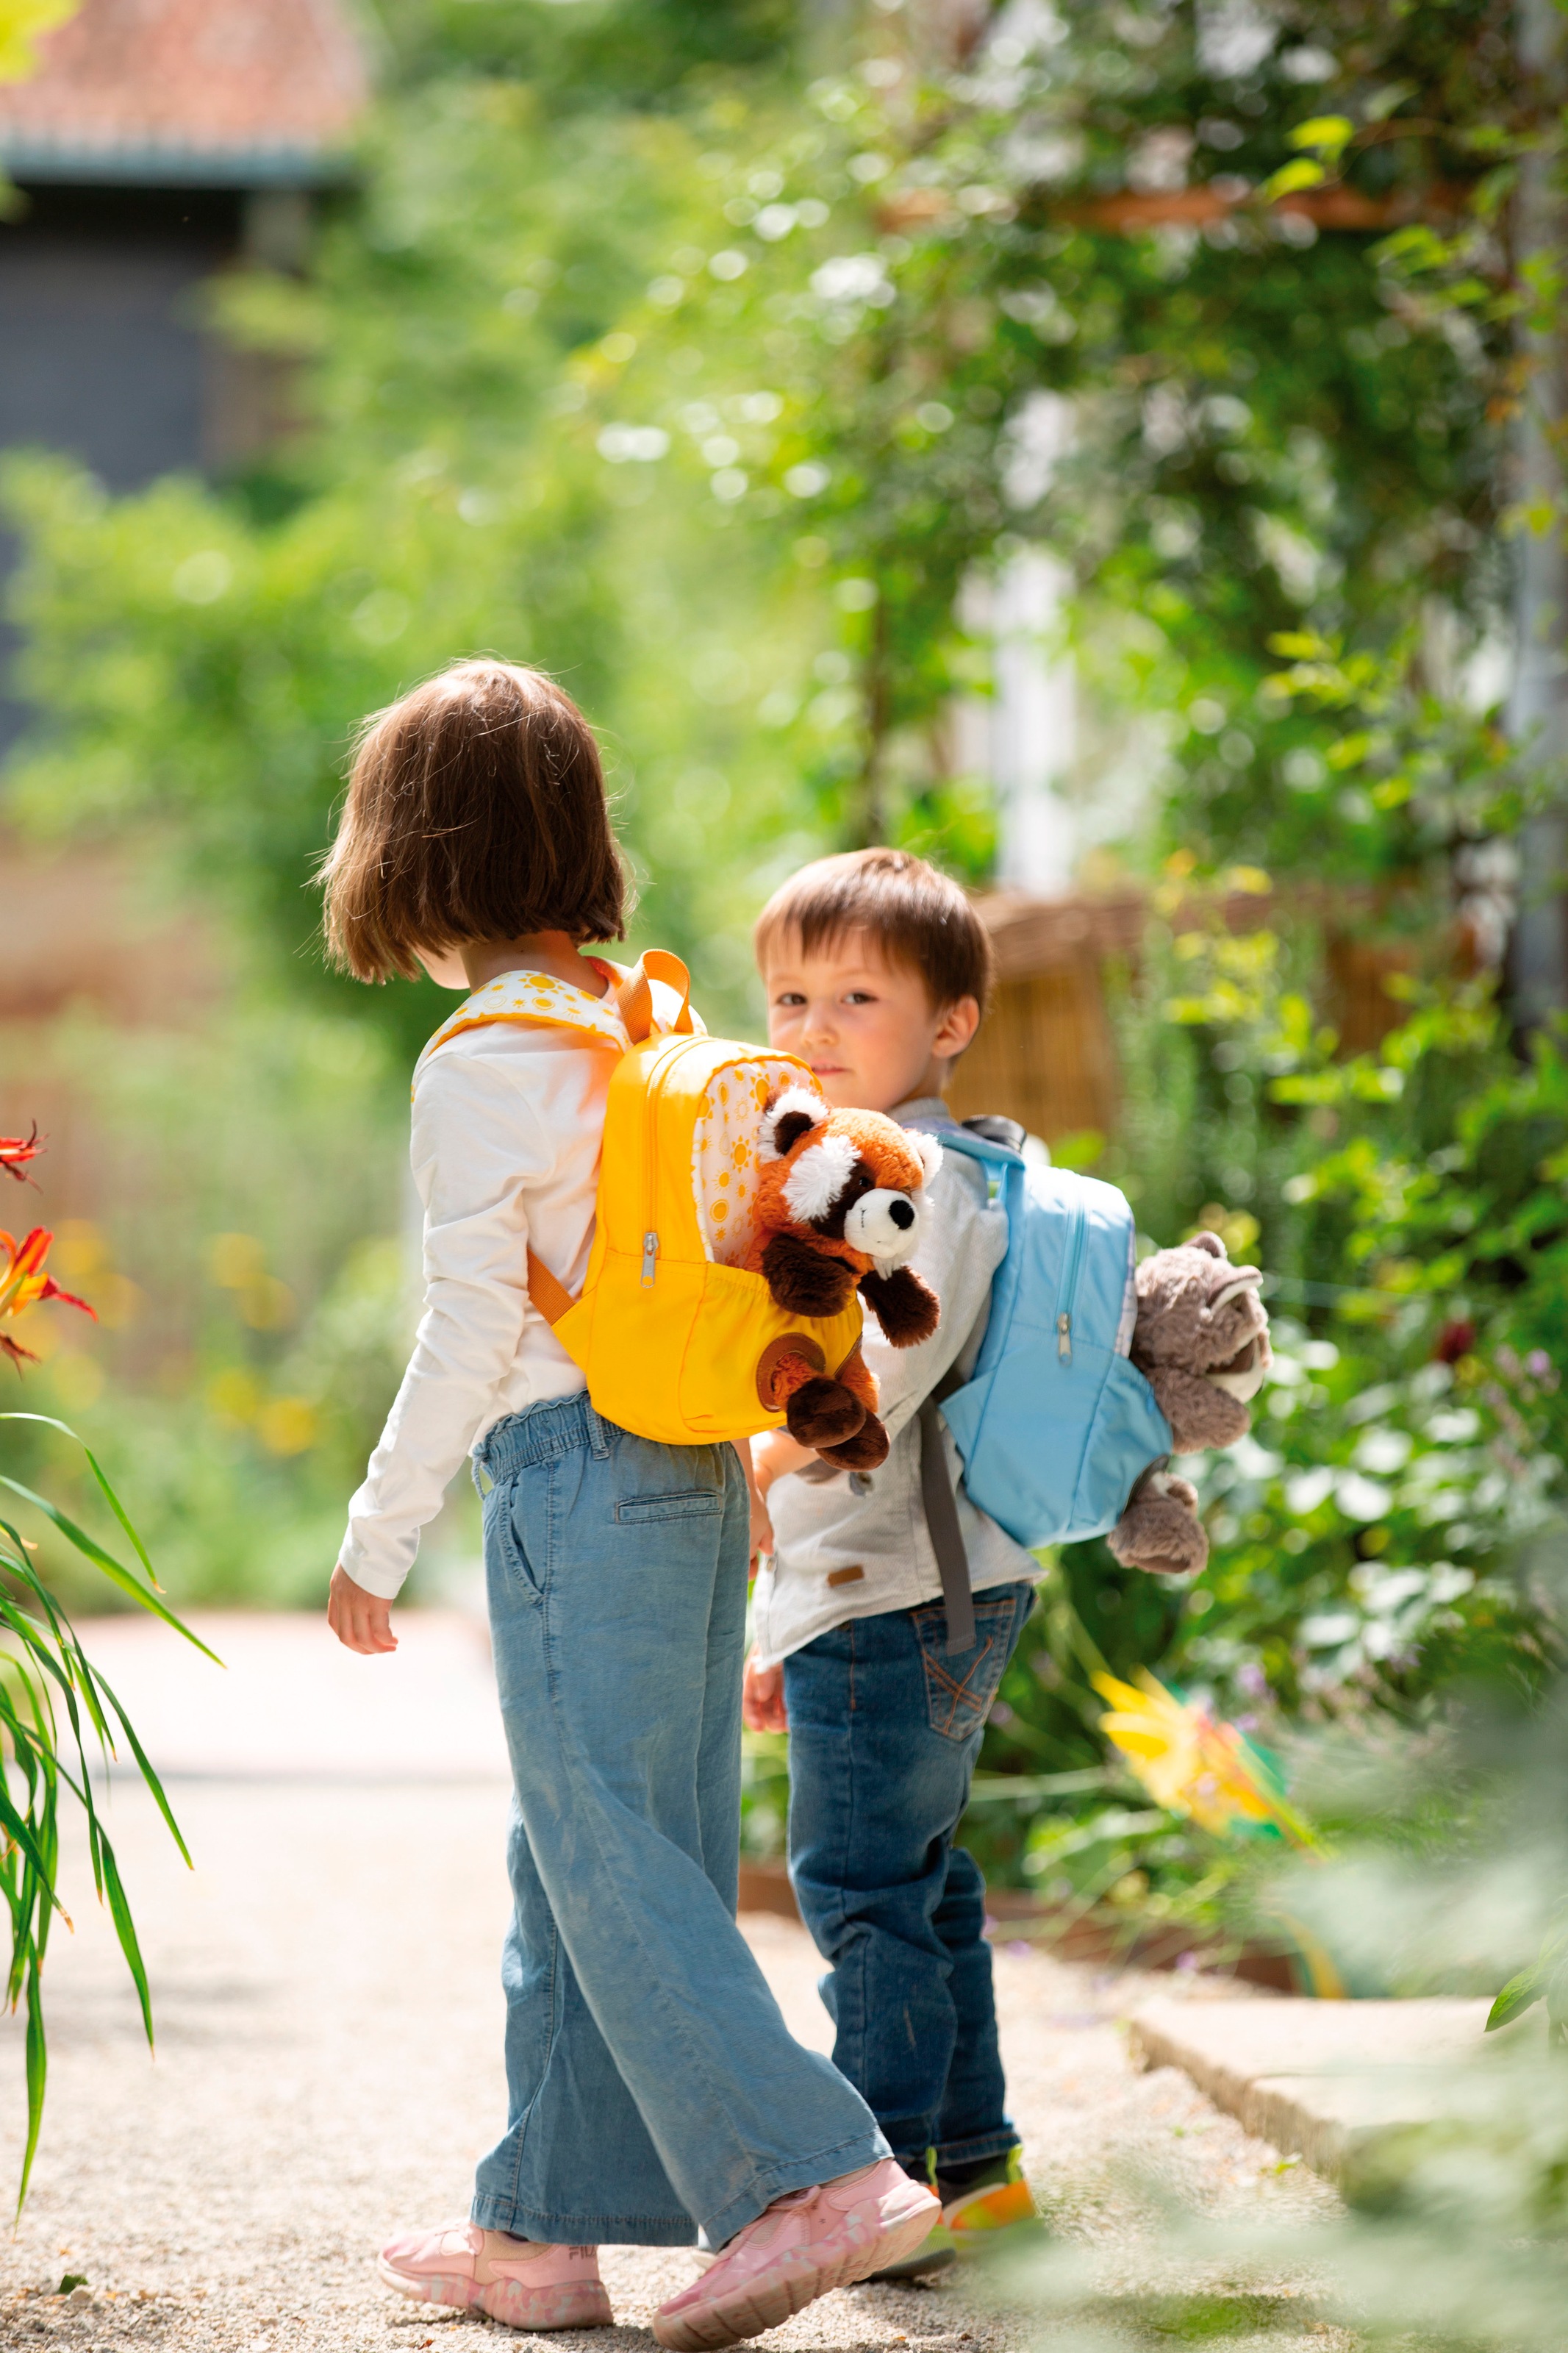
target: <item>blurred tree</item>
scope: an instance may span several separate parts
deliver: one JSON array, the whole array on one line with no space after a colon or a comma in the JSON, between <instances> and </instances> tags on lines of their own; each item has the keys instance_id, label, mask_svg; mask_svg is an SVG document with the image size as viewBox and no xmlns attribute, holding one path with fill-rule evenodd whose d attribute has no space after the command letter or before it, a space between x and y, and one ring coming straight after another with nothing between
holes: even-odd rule
<instances>
[{"instance_id":1,"label":"blurred tree","mask_svg":"<svg viewBox=\"0 0 1568 2353\"><path fill-rule=\"evenodd\" d=\"M700 141L666 70L639 84L635 58L668 60L663 29L676 28L675 60L693 82L739 58L770 69L767 9L556 8L536 5L402 12L389 94L365 133L363 186L322 231L308 279L247 271L214 290L225 331L301 360L310 427L268 463L221 487L174 480L110 506L81 474L58 462L13 465L9 500L30 552L13 595L28 641L21 675L41 721L12 773L10 807L39 828L152 828L225 904L258 922L283 975L313 989L343 987L321 976L306 884L330 831L353 728L360 716L460 650L492 649L545 664L563 677L602 726L637 862L660 876L648 920L731 1001L745 970L746 868L777 838L793 786L782 752L757 757L739 709L752 670L732 645L735 615L754 606L752 551L639 515L639 482L606 471L581 422L594 381L613 377L630 346L616 325L709 190ZM382 1008L409 1047L435 1025L432 992L388 991ZM583 43L620 75L594 81Z\"/></svg>"}]
</instances>

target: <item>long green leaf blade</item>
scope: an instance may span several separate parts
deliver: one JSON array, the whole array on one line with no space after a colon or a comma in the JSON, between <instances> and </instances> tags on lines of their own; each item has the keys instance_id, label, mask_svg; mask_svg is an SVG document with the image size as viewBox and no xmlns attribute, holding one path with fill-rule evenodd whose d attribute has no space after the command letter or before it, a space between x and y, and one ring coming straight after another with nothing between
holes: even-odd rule
<instances>
[{"instance_id":1,"label":"long green leaf blade","mask_svg":"<svg viewBox=\"0 0 1568 2353\"><path fill-rule=\"evenodd\" d=\"M132 1915L120 1877L111 1845L104 1838L101 1842L102 1877L119 1942L137 1990L148 2046L153 2047L153 2031L149 1985Z\"/></svg>"},{"instance_id":2,"label":"long green leaf blade","mask_svg":"<svg viewBox=\"0 0 1568 2353\"><path fill-rule=\"evenodd\" d=\"M47 2085L47 2056L37 1962L34 1957L27 1970L26 1995L26 2073L28 2126L16 2206L18 2218L25 2202L40 2133Z\"/></svg>"},{"instance_id":3,"label":"long green leaf blade","mask_svg":"<svg viewBox=\"0 0 1568 2353\"><path fill-rule=\"evenodd\" d=\"M103 1572L120 1588L153 1614L156 1615L220 1667L225 1663L131 1572L89 1535L46 1498L8 1475L0 1472L0 1483L43 1513L72 1545Z\"/></svg>"}]
</instances>

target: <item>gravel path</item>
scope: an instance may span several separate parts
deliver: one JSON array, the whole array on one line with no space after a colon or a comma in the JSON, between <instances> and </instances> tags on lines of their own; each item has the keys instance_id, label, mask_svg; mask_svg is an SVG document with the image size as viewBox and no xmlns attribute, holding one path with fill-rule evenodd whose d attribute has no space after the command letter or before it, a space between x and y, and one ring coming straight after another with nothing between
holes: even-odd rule
<instances>
[{"instance_id":1,"label":"gravel path","mask_svg":"<svg viewBox=\"0 0 1568 2353\"><path fill-rule=\"evenodd\" d=\"M47 1977L52 2070L43 2145L21 2230L0 2253L0 2345L33 2345L43 2336L77 2353L149 2346L165 2353L416 2353L489 2324L438 2319L381 2291L366 2255L391 2229L464 2211L474 2158L492 2138L500 2116L499 1949L506 1897L501 1858L505 1793L497 1786L323 1786L187 1781L172 1793L199 1868L184 1872L138 1790L113 1799L117 1841L153 1977L160 2045L149 2063L129 1987L79 1862L66 1881L78 1934L58 1932ZM1137 1989L1010 1946L997 1953L1006 2060L1031 2175L1059 2231L1103 2251L1107 2278L1132 2276L1144 2210L1124 2174L1130 2158L1196 2207L1275 2220L1322 2211L1331 2194L1214 2110L1180 2074L1132 2073L1117 2023ZM936 2353L996 2353L1034 2341L1037 2326L949 2278L930 2289L856 2289L826 2297L767 2340L772 2347L867 2353L913 2344ZM568 2353L649 2353L648 2311L690 2274L684 2253L621 2249L605 2258L618 2329L547 2340ZM745 1924L795 2032L822 2049L829 2043L809 1940L793 1924L759 1917ZM1232 2345L1266 2327L1271 2348L1326 2339L1289 2281L1228 2326ZM5 2029L0 2182L13 2182L20 2147L20 2032ZM66 2300L55 2291L70 2272L89 2282Z\"/></svg>"}]
</instances>

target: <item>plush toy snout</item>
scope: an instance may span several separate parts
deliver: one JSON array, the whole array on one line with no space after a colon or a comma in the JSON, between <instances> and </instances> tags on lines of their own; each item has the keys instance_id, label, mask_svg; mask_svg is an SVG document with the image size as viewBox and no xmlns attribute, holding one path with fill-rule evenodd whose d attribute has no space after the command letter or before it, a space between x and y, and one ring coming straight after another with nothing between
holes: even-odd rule
<instances>
[{"instance_id":1,"label":"plush toy snout","mask_svg":"<svg viewBox=\"0 0 1568 2353\"><path fill-rule=\"evenodd\" d=\"M878 1188L860 1196L847 1210L844 1229L844 1240L873 1260L879 1271L888 1271L907 1264L918 1247L924 1222L921 1207L904 1191Z\"/></svg>"}]
</instances>

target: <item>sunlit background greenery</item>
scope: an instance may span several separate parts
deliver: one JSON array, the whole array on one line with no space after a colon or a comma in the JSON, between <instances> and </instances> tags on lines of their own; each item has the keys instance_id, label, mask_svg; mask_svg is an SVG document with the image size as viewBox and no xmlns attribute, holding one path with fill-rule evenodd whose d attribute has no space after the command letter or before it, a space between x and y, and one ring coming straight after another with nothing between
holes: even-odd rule
<instances>
[{"instance_id":1,"label":"sunlit background greenery","mask_svg":"<svg viewBox=\"0 0 1568 2353\"><path fill-rule=\"evenodd\" d=\"M1141 955L1108 974L1124 1087L1120 1126L1079 1153L1128 1191L1152 1245L1212 1223L1270 1272L1279 1364L1249 1439L1201 1472L1214 1556L1191 1591L1121 1570L1099 1544L1063 1555L993 1718L970 1834L1002 1883L1213 1933L1238 1866L1108 1767L1088 1672L1149 1665L1282 1743L1330 1721L1420 1740L1460 1706L1527 1715L1558 1663L1555 1533L1568 1422L1568 1080L1553 1033L1516 1034L1484 917L1486 859L1556 777L1500 732L1512 539L1552 518L1509 511L1521 289L1499 231L1532 117L1501 0L1289 0L1264 19L1141 0L956 10L904 0L803 10L782 0L384 0L379 86L353 186L325 207L302 275L231 274L210 296L222 332L294 364L302 429L230 480L173 480L118 501L58 459L10 460L4 498L25 554L12 596L36 726L6 772L6 814L39 838L130 845L154 889L202 908L223 969L211 1006L176 1036L66 1025L50 1054L89 1103L116 1180L100 1219L62 1231L60 1275L105 1304L101 1336L57 1323L34 1395L87 1421L180 1599L312 1603L395 1378L413 1316L401 1143L409 1064L440 1003L427 987L363 991L325 973L310 892L356 718L458 652L490 649L559 674L600 727L642 896L634 938L686 955L711 1026L757 1027L748 928L762 897L802 858L873 838L909 843L983 887L996 858L993 780L958 763L952 708L992 687L983 588L1033 546L1069 567L1062 638L1089 714L1076 793L1091 810L1131 765L1139 814L1088 858L1085 887L1143 887L1152 911ZM1352 942L1385 977L1384 1033L1351 1050L1331 950ZM416 1591L455 1591L475 1542L459 1505L429 1546ZM777 1845L777 1762L757 1754L751 1842ZM1116 210L1184 185L1217 195L1207 219ZM1270 200L1343 190L1352 227Z\"/></svg>"}]
</instances>

